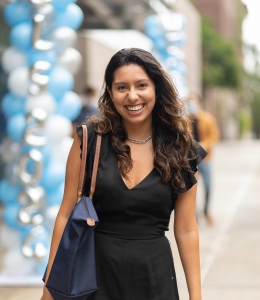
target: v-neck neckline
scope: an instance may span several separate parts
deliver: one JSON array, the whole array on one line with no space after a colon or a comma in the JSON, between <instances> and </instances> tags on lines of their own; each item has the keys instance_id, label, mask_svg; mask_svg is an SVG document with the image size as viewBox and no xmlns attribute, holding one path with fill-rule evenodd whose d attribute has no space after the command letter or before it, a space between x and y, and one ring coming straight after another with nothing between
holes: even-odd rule
<instances>
[{"instance_id":1,"label":"v-neck neckline","mask_svg":"<svg viewBox=\"0 0 260 300\"><path fill-rule=\"evenodd\" d=\"M119 169L118 164L117 165L117 169L119 177L120 177L121 181L127 190L129 191L133 190L143 183L152 173L154 171L155 167L153 167L153 169L139 182L133 187L131 188L129 188L122 177Z\"/></svg>"},{"instance_id":2,"label":"v-neck neckline","mask_svg":"<svg viewBox=\"0 0 260 300\"><path fill-rule=\"evenodd\" d=\"M131 188L129 188L122 177L119 169L117 157L116 153L112 147L113 151L113 160L115 164L117 174L119 177L119 179L124 187L129 191L131 191L135 189L150 177L150 176L153 172L155 169L155 167L154 166L148 174L147 172L147 175L139 182L133 187Z\"/></svg>"}]
</instances>

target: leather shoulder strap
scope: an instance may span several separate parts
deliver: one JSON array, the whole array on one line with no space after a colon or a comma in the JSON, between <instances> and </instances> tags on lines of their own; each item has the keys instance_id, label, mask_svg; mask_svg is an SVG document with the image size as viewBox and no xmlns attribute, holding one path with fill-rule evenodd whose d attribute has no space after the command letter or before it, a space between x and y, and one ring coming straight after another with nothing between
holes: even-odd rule
<instances>
[{"instance_id":1,"label":"leather shoulder strap","mask_svg":"<svg viewBox=\"0 0 260 300\"><path fill-rule=\"evenodd\" d=\"M85 125L81 125L82 127L83 136L82 141L82 149L80 170L78 186L78 201L79 201L83 194L83 187L85 175L86 166L87 152L88 139L87 126Z\"/></svg>"},{"instance_id":2,"label":"leather shoulder strap","mask_svg":"<svg viewBox=\"0 0 260 300\"><path fill-rule=\"evenodd\" d=\"M78 201L82 198L83 194L83 189L85 177L86 169L87 152L88 140L88 136L87 127L84 123L82 126L83 137L82 144L82 155L81 162L79 179L78 186ZM98 167L100 152L102 135L98 134L97 137L96 147L94 160L93 167L91 182L90 193L89 197L92 199L93 195L95 191Z\"/></svg>"},{"instance_id":3,"label":"leather shoulder strap","mask_svg":"<svg viewBox=\"0 0 260 300\"><path fill-rule=\"evenodd\" d=\"M92 200L93 195L95 191L96 186L96 182L97 176L98 166L100 154L101 144L102 136L99 134L97 134L97 138L96 145L95 155L93 167L91 182L90 192L89 196Z\"/></svg>"}]
</instances>

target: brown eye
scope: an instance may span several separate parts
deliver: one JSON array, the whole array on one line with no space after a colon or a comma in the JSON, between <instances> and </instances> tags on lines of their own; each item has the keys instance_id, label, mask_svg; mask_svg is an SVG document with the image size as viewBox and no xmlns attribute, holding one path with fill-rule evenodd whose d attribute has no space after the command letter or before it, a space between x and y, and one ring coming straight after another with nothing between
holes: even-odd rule
<instances>
[{"instance_id":1,"label":"brown eye","mask_svg":"<svg viewBox=\"0 0 260 300\"><path fill-rule=\"evenodd\" d=\"M116 89L120 90L124 90L125 88L125 86L121 85L123 86L118 86L118 88Z\"/></svg>"},{"instance_id":2,"label":"brown eye","mask_svg":"<svg viewBox=\"0 0 260 300\"><path fill-rule=\"evenodd\" d=\"M145 83L141 83L139 86L139 87L144 88L148 85Z\"/></svg>"}]
</instances>

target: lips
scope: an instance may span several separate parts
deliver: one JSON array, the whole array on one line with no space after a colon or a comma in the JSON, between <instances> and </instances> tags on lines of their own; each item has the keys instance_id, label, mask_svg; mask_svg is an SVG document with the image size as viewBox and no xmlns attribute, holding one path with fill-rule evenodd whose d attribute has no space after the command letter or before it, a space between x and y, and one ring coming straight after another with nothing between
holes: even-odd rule
<instances>
[{"instance_id":1,"label":"lips","mask_svg":"<svg viewBox=\"0 0 260 300\"><path fill-rule=\"evenodd\" d=\"M135 112L142 110L144 106L144 104L139 104L141 105L130 106L126 106L126 108L128 111Z\"/></svg>"}]
</instances>

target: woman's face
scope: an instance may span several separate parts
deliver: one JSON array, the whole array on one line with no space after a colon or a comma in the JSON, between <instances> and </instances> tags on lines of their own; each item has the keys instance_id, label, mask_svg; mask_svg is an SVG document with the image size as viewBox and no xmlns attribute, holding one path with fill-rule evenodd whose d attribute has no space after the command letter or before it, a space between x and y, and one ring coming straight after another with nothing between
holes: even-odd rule
<instances>
[{"instance_id":1,"label":"woman's face","mask_svg":"<svg viewBox=\"0 0 260 300\"><path fill-rule=\"evenodd\" d=\"M139 124L145 122L152 122L152 111L154 107L155 103L156 95L155 86L153 82L149 77L142 67L136 64L129 64L131 65L126 65L119 68L114 72L114 79L112 83L112 89L107 88L116 109L126 123L133 124Z\"/></svg>"}]
</instances>

